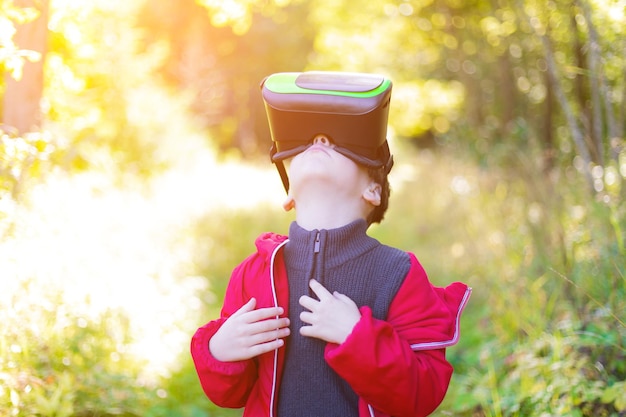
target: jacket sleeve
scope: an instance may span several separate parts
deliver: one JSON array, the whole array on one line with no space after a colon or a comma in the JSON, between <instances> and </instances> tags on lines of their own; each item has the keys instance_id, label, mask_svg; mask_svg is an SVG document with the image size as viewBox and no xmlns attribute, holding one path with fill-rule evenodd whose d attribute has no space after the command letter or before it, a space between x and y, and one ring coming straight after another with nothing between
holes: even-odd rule
<instances>
[{"instance_id":1,"label":"jacket sleeve","mask_svg":"<svg viewBox=\"0 0 626 417\"><path fill-rule=\"evenodd\" d=\"M239 408L245 406L249 394L257 380L257 363L256 358L243 361L231 362L222 362L218 360L210 353L209 346L210 339L219 329L223 323L247 301L243 281L243 277L248 271L249 258L234 270L227 288L220 317L199 328L191 339L191 355L202 387L208 398L218 406L232 408Z\"/></svg>"},{"instance_id":2,"label":"jacket sleeve","mask_svg":"<svg viewBox=\"0 0 626 417\"><path fill-rule=\"evenodd\" d=\"M368 307L361 307L362 318L342 345L328 344L325 353L326 360L333 369L350 384L357 394L370 406L387 415L399 417L426 416L433 412L443 399L447 390L453 370L445 357L445 348L457 342L458 336L458 320L471 290L464 284L456 283L444 289L433 287L415 257L411 253L411 269L391 305L386 321L374 319Z\"/></svg>"}]
</instances>

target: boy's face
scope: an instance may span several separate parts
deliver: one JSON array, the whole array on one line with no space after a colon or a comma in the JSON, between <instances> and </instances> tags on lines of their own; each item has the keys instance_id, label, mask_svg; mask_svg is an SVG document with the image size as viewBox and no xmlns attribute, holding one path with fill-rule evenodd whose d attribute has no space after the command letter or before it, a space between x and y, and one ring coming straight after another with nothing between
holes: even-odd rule
<instances>
[{"instance_id":1,"label":"boy's face","mask_svg":"<svg viewBox=\"0 0 626 417\"><path fill-rule=\"evenodd\" d=\"M298 195L309 187L323 187L333 191L335 195L344 195L348 198L360 199L365 189L371 186L371 180L365 168L335 150L335 146L325 135L318 135L313 141L313 145L293 158L289 166L290 193L296 200Z\"/></svg>"}]
</instances>

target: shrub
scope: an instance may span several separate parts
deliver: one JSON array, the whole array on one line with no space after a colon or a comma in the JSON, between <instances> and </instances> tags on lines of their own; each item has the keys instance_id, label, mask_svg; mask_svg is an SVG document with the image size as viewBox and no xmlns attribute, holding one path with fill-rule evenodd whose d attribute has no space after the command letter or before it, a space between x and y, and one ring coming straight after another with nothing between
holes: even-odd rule
<instances>
[{"instance_id":1,"label":"shrub","mask_svg":"<svg viewBox=\"0 0 626 417\"><path fill-rule=\"evenodd\" d=\"M3 301L0 310L0 379L0 417L26 415L56 417L83 416L143 416L144 405L157 396L145 383L141 376L142 360L128 353L130 337L127 319L121 313L111 310L91 317L80 313L80 309L68 308L59 292L47 293L31 282L26 283L7 300Z\"/></svg>"}]
</instances>

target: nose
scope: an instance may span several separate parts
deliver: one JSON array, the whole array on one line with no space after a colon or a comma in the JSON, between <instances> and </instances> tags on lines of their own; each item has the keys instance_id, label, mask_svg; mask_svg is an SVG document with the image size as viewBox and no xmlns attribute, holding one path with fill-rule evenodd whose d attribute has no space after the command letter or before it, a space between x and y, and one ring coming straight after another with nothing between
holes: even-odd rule
<instances>
[{"instance_id":1,"label":"nose","mask_svg":"<svg viewBox=\"0 0 626 417\"><path fill-rule=\"evenodd\" d=\"M319 144L327 146L330 146L331 144L330 140L324 135L317 135L313 140L313 144Z\"/></svg>"}]
</instances>

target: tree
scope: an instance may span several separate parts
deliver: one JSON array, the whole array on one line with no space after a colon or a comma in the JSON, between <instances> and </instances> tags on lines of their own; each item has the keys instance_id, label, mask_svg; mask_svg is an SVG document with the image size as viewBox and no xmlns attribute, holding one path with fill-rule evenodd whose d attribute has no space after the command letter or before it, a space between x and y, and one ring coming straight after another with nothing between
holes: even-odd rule
<instances>
[{"instance_id":1,"label":"tree","mask_svg":"<svg viewBox=\"0 0 626 417\"><path fill-rule=\"evenodd\" d=\"M18 0L14 3L17 7L34 9L37 14L33 20L17 22L14 43L18 49L30 52L31 60L27 60L19 72L5 74L5 87L2 122L21 133L37 131L41 125L41 113L40 104L43 92L44 81L43 70L46 51L49 0Z\"/></svg>"},{"instance_id":2,"label":"tree","mask_svg":"<svg viewBox=\"0 0 626 417\"><path fill-rule=\"evenodd\" d=\"M529 3L519 7L521 19L531 28L533 34L543 45L542 52L550 82L550 88L560 109L559 116L563 117L578 156L581 160L580 169L587 178L591 188L598 192L603 191L603 181L600 174L609 164L616 164L623 145L623 126L618 123L615 116L626 103L620 103L625 87L621 78L626 64L621 56L623 28L613 23L614 18L608 10L598 5L593 8L587 0L581 0L562 8L545 8L542 2L535 4ZM598 27L605 27L604 40L599 32ZM609 152L613 160L605 157Z\"/></svg>"}]
</instances>

